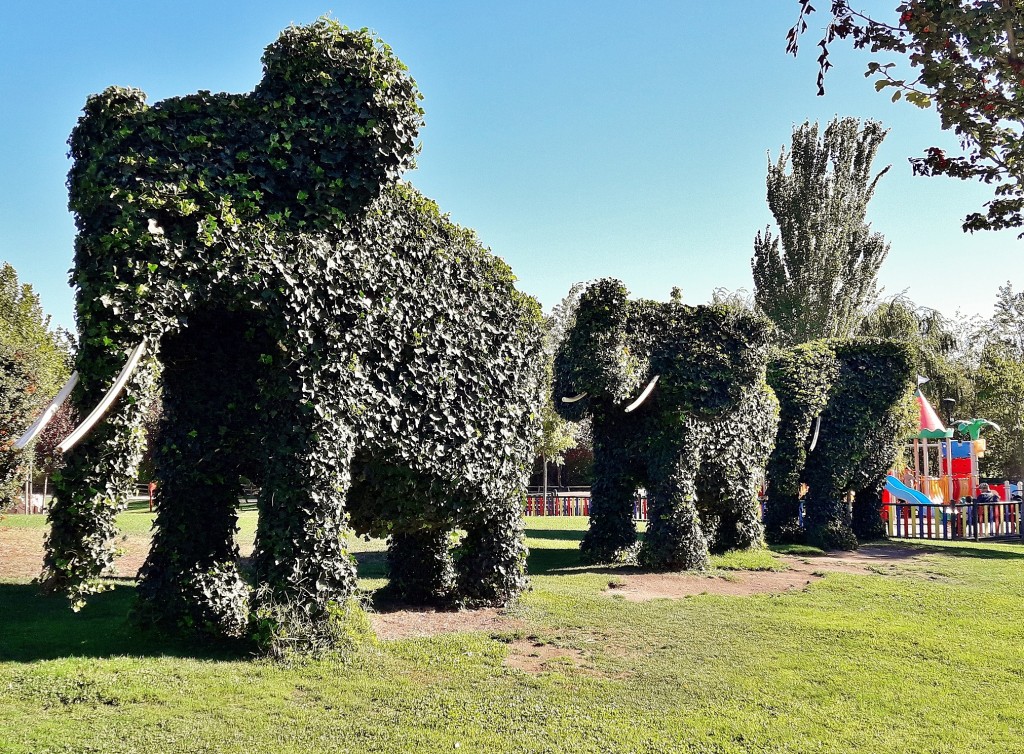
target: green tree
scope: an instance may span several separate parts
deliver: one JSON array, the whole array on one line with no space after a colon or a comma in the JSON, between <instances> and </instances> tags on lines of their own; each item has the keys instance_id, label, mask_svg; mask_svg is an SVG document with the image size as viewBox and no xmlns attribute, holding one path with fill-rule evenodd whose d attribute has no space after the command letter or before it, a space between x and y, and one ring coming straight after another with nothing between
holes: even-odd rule
<instances>
[{"instance_id":1,"label":"green tree","mask_svg":"<svg viewBox=\"0 0 1024 754\"><path fill-rule=\"evenodd\" d=\"M986 432L987 450L982 462L982 469L985 474L1019 481L1024 479L1024 361L1008 347L997 343L993 343L985 348L977 375L976 387L978 396L977 407L978 415L999 424L1000 430Z\"/></svg>"},{"instance_id":2,"label":"green tree","mask_svg":"<svg viewBox=\"0 0 1024 754\"><path fill-rule=\"evenodd\" d=\"M934 406L939 407L943 398L955 399L959 417L973 409L974 399L973 367L963 356L965 349L960 345L954 324L938 311L925 307L919 307L906 297L898 296L877 304L866 313L858 328L858 334L902 341L912 346L918 373L929 378L929 382L922 386L922 390Z\"/></svg>"},{"instance_id":3,"label":"green tree","mask_svg":"<svg viewBox=\"0 0 1024 754\"><path fill-rule=\"evenodd\" d=\"M17 451L12 448L13 441L29 424L33 413L38 404L33 387L33 379L26 366L26 360L5 344L0 343L0 433L0 517L14 503L24 482L30 455L23 451Z\"/></svg>"},{"instance_id":4,"label":"green tree","mask_svg":"<svg viewBox=\"0 0 1024 754\"><path fill-rule=\"evenodd\" d=\"M0 267L0 381L0 424L3 434L0 450L0 508L8 507L19 494L27 469L33 466L34 452L32 448L21 451L14 450L10 445L29 425L37 413L59 390L69 376L73 340L66 331L50 329L50 316L44 314L38 296L29 284L20 284L15 268L5 261Z\"/></svg>"},{"instance_id":5,"label":"green tree","mask_svg":"<svg viewBox=\"0 0 1024 754\"><path fill-rule=\"evenodd\" d=\"M30 284L20 282L13 266L5 262L0 267L0 342L22 356L32 377L38 398L43 402L48 401L57 393L69 376L73 347L73 340L70 334L61 328L51 329L51 317L44 313L38 296Z\"/></svg>"},{"instance_id":6,"label":"green tree","mask_svg":"<svg viewBox=\"0 0 1024 754\"><path fill-rule=\"evenodd\" d=\"M995 310L988 329L989 339L998 342L1007 348L1018 359L1024 361L1024 292L1014 292L1012 285L1009 281L1005 285L999 287L995 305Z\"/></svg>"},{"instance_id":7,"label":"green tree","mask_svg":"<svg viewBox=\"0 0 1024 754\"><path fill-rule=\"evenodd\" d=\"M776 323L784 345L793 345L823 337L843 337L851 335L862 310L876 295L876 275L890 248L881 233L873 233L865 219L867 207L879 179L889 170L888 166L872 177L872 161L887 132L875 121L860 122L853 117L831 120L821 138L818 125L806 122L793 130L791 150L782 149L776 163L769 162L767 177L767 200L780 232L775 236L769 227L755 237L752 263L757 307Z\"/></svg>"},{"instance_id":8,"label":"green tree","mask_svg":"<svg viewBox=\"0 0 1024 754\"><path fill-rule=\"evenodd\" d=\"M578 439L582 436L580 424L563 419L555 410L554 401L562 397L553 395L553 367L555 353L573 323L580 296L591 283L579 282L573 285L565 297L552 309L552 313L545 318L545 325L543 351L544 365L543 399L541 411L541 434L535 450L543 465L544 488L547 493L548 463L553 462L558 467L563 463L565 452L577 445Z\"/></svg>"},{"instance_id":9,"label":"green tree","mask_svg":"<svg viewBox=\"0 0 1024 754\"><path fill-rule=\"evenodd\" d=\"M848 0L832 0L829 21L819 43L818 94L824 94L824 77L831 65L829 45L837 39L852 41L853 47L872 51L865 75L874 77L876 90L891 90L893 101L903 99L921 108L936 107L942 128L957 133L964 155L952 156L936 146L926 149L923 156L910 159L915 173L926 176L943 175L995 185L993 199L985 204L985 211L968 214L962 226L966 232L1024 226L1024 143L1021 138L1024 121L1024 4L1021 0L914 0L898 3L892 12L876 18L853 9ZM797 0L800 15L788 34L787 51L796 56L801 36L808 28L807 17L815 11L810 0ZM910 72L905 73L896 60L910 64Z\"/></svg>"},{"instance_id":10,"label":"green tree","mask_svg":"<svg viewBox=\"0 0 1024 754\"><path fill-rule=\"evenodd\" d=\"M983 472L988 475L1018 480L1024 479L1024 292L1014 292L1011 282L999 287L994 306L993 316L985 323L982 331L983 345L975 380L977 398L974 414L999 424L1000 430L985 432L988 449L982 461Z\"/></svg>"}]
</instances>

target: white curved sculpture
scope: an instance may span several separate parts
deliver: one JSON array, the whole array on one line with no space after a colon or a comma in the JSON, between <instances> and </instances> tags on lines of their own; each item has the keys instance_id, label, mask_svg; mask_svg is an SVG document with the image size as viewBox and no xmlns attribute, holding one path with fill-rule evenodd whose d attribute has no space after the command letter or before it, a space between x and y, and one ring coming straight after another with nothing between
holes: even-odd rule
<instances>
[{"instance_id":1,"label":"white curved sculpture","mask_svg":"<svg viewBox=\"0 0 1024 754\"><path fill-rule=\"evenodd\" d=\"M638 398L625 408L625 412L631 412L640 406L648 397L654 388L659 379L660 375L655 375L648 384Z\"/></svg>"},{"instance_id":2,"label":"white curved sculpture","mask_svg":"<svg viewBox=\"0 0 1024 754\"><path fill-rule=\"evenodd\" d=\"M808 449L808 453L814 450L816 446L818 440L821 422L821 417L820 413L816 419L815 429L812 440Z\"/></svg>"},{"instance_id":3,"label":"white curved sculpture","mask_svg":"<svg viewBox=\"0 0 1024 754\"><path fill-rule=\"evenodd\" d=\"M127 362L110 388L100 402L79 426L58 446L57 450L62 453L67 452L86 436L114 402L121 392L137 366L144 352L145 346L145 341L141 341L132 351Z\"/></svg>"},{"instance_id":4,"label":"white curved sculpture","mask_svg":"<svg viewBox=\"0 0 1024 754\"><path fill-rule=\"evenodd\" d=\"M76 385L79 379L78 371L75 371L59 392L25 433L15 441L12 448L20 450L25 447L44 429L60 407L68 397Z\"/></svg>"}]
</instances>

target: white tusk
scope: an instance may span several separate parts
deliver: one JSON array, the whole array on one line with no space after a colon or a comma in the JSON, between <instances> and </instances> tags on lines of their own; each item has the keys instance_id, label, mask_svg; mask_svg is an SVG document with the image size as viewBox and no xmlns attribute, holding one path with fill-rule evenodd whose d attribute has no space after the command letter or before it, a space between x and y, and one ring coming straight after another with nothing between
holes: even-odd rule
<instances>
[{"instance_id":1,"label":"white tusk","mask_svg":"<svg viewBox=\"0 0 1024 754\"><path fill-rule=\"evenodd\" d=\"M67 452L86 436L109 408L122 391L138 364L144 352L145 342L143 339L131 353L127 362L111 387L97 406L75 430L58 446L57 450L62 453Z\"/></svg>"},{"instance_id":2,"label":"white tusk","mask_svg":"<svg viewBox=\"0 0 1024 754\"><path fill-rule=\"evenodd\" d=\"M561 400L562 403L573 403L578 401L587 396L587 392L585 391L573 397L562 397Z\"/></svg>"},{"instance_id":3,"label":"white tusk","mask_svg":"<svg viewBox=\"0 0 1024 754\"><path fill-rule=\"evenodd\" d=\"M37 419L22 436L17 439L13 445L13 449L21 449L28 445L47 425L60 407L68 397L76 385L79 379L78 371L74 371L66 383Z\"/></svg>"},{"instance_id":4,"label":"white tusk","mask_svg":"<svg viewBox=\"0 0 1024 754\"><path fill-rule=\"evenodd\" d=\"M812 440L808 450L809 453L814 450L816 446L818 440L821 423L821 416L820 413L816 419L815 429Z\"/></svg>"},{"instance_id":5,"label":"white tusk","mask_svg":"<svg viewBox=\"0 0 1024 754\"><path fill-rule=\"evenodd\" d=\"M654 388L659 379L660 375L655 375L640 395L635 401L625 408L625 412L631 412L640 406L648 397Z\"/></svg>"}]
</instances>

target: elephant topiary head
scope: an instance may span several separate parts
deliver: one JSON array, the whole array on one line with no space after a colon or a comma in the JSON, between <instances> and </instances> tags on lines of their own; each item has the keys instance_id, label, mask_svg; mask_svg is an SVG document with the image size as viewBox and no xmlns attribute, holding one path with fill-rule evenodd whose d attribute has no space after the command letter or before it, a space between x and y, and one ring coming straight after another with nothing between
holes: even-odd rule
<instances>
[{"instance_id":1,"label":"elephant topiary head","mask_svg":"<svg viewBox=\"0 0 1024 754\"><path fill-rule=\"evenodd\" d=\"M579 420L589 412L609 410L613 406L629 399L636 391L646 367L633 351L634 339L628 331L627 320L631 305L628 299L628 291L619 280L603 279L593 284L581 295L574 320L556 354L555 363L554 395L557 409L566 419Z\"/></svg>"},{"instance_id":2,"label":"elephant topiary head","mask_svg":"<svg viewBox=\"0 0 1024 754\"><path fill-rule=\"evenodd\" d=\"M77 317L85 351L125 352L143 339L156 341L204 302L215 299L248 303L275 297L275 288L290 286L287 276L304 255L321 267L345 257L346 245L338 244L327 256L294 241L297 233L344 228L354 216L366 211L412 162L422 113L414 82L389 48L369 33L348 30L325 18L309 26L288 28L264 52L264 78L250 94L199 93L147 105L144 92L114 86L90 98L69 141L74 164L69 176L70 205L79 228L73 281L78 290ZM196 281L186 288L180 280Z\"/></svg>"}]
</instances>

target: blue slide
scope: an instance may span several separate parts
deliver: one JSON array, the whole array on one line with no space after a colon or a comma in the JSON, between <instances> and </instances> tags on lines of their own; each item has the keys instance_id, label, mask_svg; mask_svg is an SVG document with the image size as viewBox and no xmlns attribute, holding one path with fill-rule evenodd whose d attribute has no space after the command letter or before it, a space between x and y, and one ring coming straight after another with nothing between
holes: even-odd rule
<instances>
[{"instance_id":1,"label":"blue slide","mask_svg":"<svg viewBox=\"0 0 1024 754\"><path fill-rule=\"evenodd\" d=\"M889 475L886 479L886 488L888 492L896 498L906 503L913 504L934 505L933 501L929 499L926 495L904 484L896 477Z\"/></svg>"}]
</instances>

